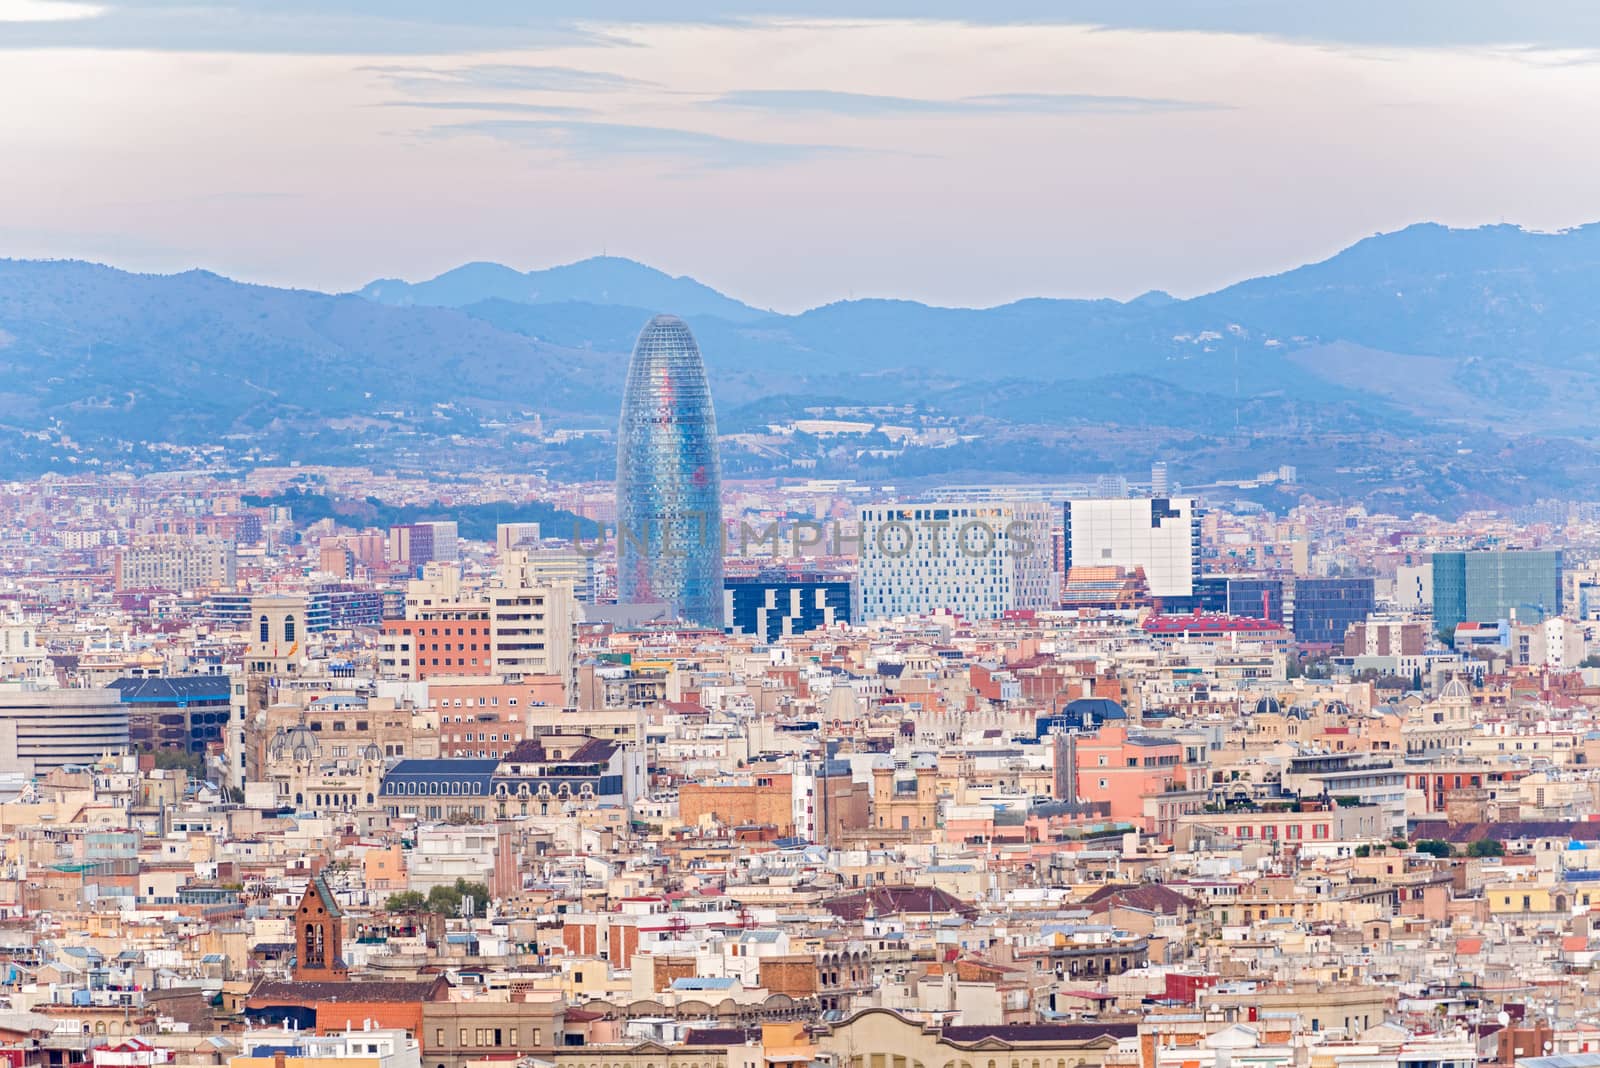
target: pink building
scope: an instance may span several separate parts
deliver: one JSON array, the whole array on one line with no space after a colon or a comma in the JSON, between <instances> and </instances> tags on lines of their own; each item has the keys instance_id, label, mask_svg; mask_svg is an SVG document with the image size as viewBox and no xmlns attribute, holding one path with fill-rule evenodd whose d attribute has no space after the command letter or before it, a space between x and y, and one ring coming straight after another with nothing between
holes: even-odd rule
<instances>
[{"instance_id":1,"label":"pink building","mask_svg":"<svg viewBox=\"0 0 1600 1068\"><path fill-rule=\"evenodd\" d=\"M1184 745L1175 739L1154 734L1132 733L1123 725L1105 725L1094 733L1076 738L1077 797L1082 801L1108 804L1111 819L1131 822L1146 832L1169 837L1179 816L1203 803L1205 769L1184 763Z\"/></svg>"}]
</instances>

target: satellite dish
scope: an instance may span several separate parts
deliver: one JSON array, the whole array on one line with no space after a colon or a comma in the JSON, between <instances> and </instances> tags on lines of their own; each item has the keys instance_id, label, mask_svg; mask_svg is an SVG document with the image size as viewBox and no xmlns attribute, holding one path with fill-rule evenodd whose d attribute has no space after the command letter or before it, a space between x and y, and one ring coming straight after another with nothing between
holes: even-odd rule
<instances>
[{"instance_id":1,"label":"satellite dish","mask_svg":"<svg viewBox=\"0 0 1600 1068\"><path fill-rule=\"evenodd\" d=\"M1497 1014L1497 1022L1503 1027L1508 1026L1511 1020L1509 1013L1502 1011Z\"/></svg>"}]
</instances>

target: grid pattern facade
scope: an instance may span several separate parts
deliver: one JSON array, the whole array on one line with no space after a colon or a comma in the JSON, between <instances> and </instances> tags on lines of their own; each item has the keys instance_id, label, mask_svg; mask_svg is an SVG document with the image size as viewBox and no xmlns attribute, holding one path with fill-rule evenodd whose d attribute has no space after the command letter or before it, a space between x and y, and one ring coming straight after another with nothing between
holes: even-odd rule
<instances>
[{"instance_id":1,"label":"grid pattern facade","mask_svg":"<svg viewBox=\"0 0 1600 1068\"><path fill-rule=\"evenodd\" d=\"M652 318L638 337L626 380L619 430L616 492L618 533L617 571L619 604L664 603L689 623L721 629L723 625L723 533L720 494L720 462L714 410L701 356L691 332L680 319L665 315Z\"/></svg>"},{"instance_id":2,"label":"grid pattern facade","mask_svg":"<svg viewBox=\"0 0 1600 1068\"><path fill-rule=\"evenodd\" d=\"M1240 617L1263 619L1278 623L1284 622L1284 582L1279 578L1229 578L1227 582L1226 605L1227 614Z\"/></svg>"},{"instance_id":3,"label":"grid pattern facade","mask_svg":"<svg viewBox=\"0 0 1600 1068\"><path fill-rule=\"evenodd\" d=\"M837 623L851 623L851 586L846 579L779 579L746 578L727 580L724 604L729 631L735 635L756 637L769 642L785 636L802 634Z\"/></svg>"},{"instance_id":4,"label":"grid pattern facade","mask_svg":"<svg viewBox=\"0 0 1600 1068\"><path fill-rule=\"evenodd\" d=\"M1015 502L1007 504L927 504L863 507L859 514L859 568L852 614L857 621L950 612L972 619L994 619L1009 611L1049 609L1056 604L1058 578L1052 567L1050 536L1053 508L1044 502Z\"/></svg>"},{"instance_id":5,"label":"grid pattern facade","mask_svg":"<svg viewBox=\"0 0 1600 1068\"><path fill-rule=\"evenodd\" d=\"M236 548L231 540L203 536L189 537L170 535L144 538L120 552L117 562L116 581L118 590L159 589L181 592L232 586L236 579Z\"/></svg>"},{"instance_id":6,"label":"grid pattern facade","mask_svg":"<svg viewBox=\"0 0 1600 1068\"><path fill-rule=\"evenodd\" d=\"M1342 646L1346 632L1351 625L1364 622L1375 608L1375 582L1369 578L1341 579L1308 579L1297 579L1295 586L1293 628L1296 641L1302 644Z\"/></svg>"},{"instance_id":7,"label":"grid pattern facade","mask_svg":"<svg viewBox=\"0 0 1600 1068\"><path fill-rule=\"evenodd\" d=\"M1452 634L1457 624L1464 622L1496 622L1516 616L1518 622L1536 622L1562 611L1561 555L1559 551L1503 551L1443 552L1433 554L1432 565L1433 607L1436 627L1444 634Z\"/></svg>"},{"instance_id":8,"label":"grid pattern facade","mask_svg":"<svg viewBox=\"0 0 1600 1068\"><path fill-rule=\"evenodd\" d=\"M1159 598L1184 598L1192 596L1200 576L1200 514L1194 499L1154 498L1099 498L1068 501L1064 507L1064 554L1069 567L1102 567L1143 568L1150 595Z\"/></svg>"}]
</instances>

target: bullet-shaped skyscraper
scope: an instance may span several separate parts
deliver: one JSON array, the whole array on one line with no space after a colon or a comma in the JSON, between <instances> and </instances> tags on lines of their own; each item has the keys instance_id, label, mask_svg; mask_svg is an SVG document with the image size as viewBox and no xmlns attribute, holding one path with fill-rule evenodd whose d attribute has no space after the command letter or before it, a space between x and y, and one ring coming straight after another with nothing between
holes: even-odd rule
<instances>
[{"instance_id":1,"label":"bullet-shaped skyscraper","mask_svg":"<svg viewBox=\"0 0 1600 1068\"><path fill-rule=\"evenodd\" d=\"M676 316L657 315L644 327L635 345L625 386L619 429L616 491L618 599L621 604L667 603L681 619L718 630L723 626L723 535L720 495L720 463L714 411L701 354L688 327Z\"/></svg>"}]
</instances>

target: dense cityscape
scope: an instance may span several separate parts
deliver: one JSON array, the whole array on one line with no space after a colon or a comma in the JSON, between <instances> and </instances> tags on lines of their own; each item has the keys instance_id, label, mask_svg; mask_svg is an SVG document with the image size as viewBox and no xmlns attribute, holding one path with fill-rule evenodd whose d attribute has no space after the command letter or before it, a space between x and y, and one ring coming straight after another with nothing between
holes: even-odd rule
<instances>
[{"instance_id":1,"label":"dense cityscape","mask_svg":"<svg viewBox=\"0 0 1600 1068\"><path fill-rule=\"evenodd\" d=\"M1226 1065L1573 1068L1600 1058L1589 913L1600 865L1600 506L1550 501L1517 514L1391 515L1301 495L1285 513L1184 491L1166 463L1085 483L943 485L913 499L871 482L723 478L712 398L693 333L677 318L657 315L640 332L618 430L616 480L574 484L480 472L426 479L326 465L39 477L0 490L0 825L7 877L0 885L0 1050L12 1067L465 1068L469 1066L935 1068L1220 1068ZM545 516L464 532L458 519L363 520L404 511ZM1296 485L1282 466L1261 480Z\"/></svg>"},{"instance_id":2,"label":"dense cityscape","mask_svg":"<svg viewBox=\"0 0 1600 1068\"><path fill-rule=\"evenodd\" d=\"M0 0L0 269L0 1068L1600 1068L1600 335L1600 9L1579 0L1405 0L1338 4L956 0L457 0Z\"/></svg>"}]
</instances>

